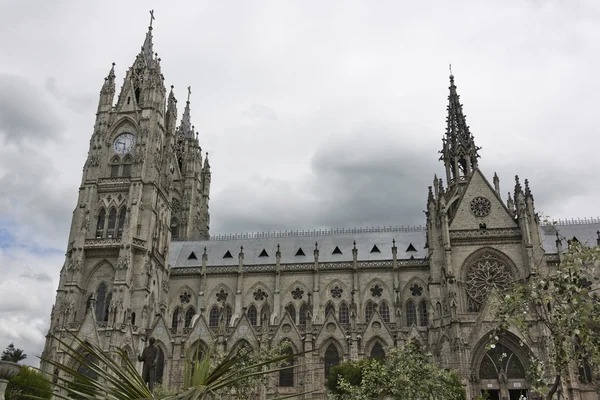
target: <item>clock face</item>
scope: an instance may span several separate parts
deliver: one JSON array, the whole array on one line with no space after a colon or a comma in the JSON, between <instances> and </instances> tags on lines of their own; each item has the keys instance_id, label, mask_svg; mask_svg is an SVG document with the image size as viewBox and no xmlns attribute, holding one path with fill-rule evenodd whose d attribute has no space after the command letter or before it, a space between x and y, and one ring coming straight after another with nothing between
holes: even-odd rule
<instances>
[{"instance_id":1,"label":"clock face","mask_svg":"<svg viewBox=\"0 0 600 400\"><path fill-rule=\"evenodd\" d=\"M135 138L133 134L129 133L123 133L116 138L113 144L113 147L116 153L121 154L126 154L130 152L134 146Z\"/></svg>"}]
</instances>

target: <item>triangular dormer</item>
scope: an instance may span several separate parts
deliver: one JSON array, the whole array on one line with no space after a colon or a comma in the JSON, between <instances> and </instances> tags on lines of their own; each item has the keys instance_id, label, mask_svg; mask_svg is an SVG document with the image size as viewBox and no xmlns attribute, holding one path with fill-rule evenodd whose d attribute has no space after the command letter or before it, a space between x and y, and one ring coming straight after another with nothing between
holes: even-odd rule
<instances>
[{"instance_id":1,"label":"triangular dormer","mask_svg":"<svg viewBox=\"0 0 600 400\"><path fill-rule=\"evenodd\" d=\"M417 252L416 248L411 244L413 243L410 243L406 250L406 252Z\"/></svg>"},{"instance_id":2,"label":"triangular dormer","mask_svg":"<svg viewBox=\"0 0 600 400\"><path fill-rule=\"evenodd\" d=\"M297 251L295 255L296 256L305 256L305 254L301 247L297 250Z\"/></svg>"},{"instance_id":3,"label":"triangular dormer","mask_svg":"<svg viewBox=\"0 0 600 400\"><path fill-rule=\"evenodd\" d=\"M233 258L233 257L230 252L229 249L224 255L223 257L224 259L227 258Z\"/></svg>"},{"instance_id":4,"label":"triangular dormer","mask_svg":"<svg viewBox=\"0 0 600 400\"><path fill-rule=\"evenodd\" d=\"M259 257L269 257L269 256L265 249L263 249L259 255Z\"/></svg>"},{"instance_id":5,"label":"triangular dormer","mask_svg":"<svg viewBox=\"0 0 600 400\"><path fill-rule=\"evenodd\" d=\"M338 246L336 246L332 253L333 254L339 254L341 255L342 253Z\"/></svg>"},{"instance_id":6,"label":"triangular dormer","mask_svg":"<svg viewBox=\"0 0 600 400\"><path fill-rule=\"evenodd\" d=\"M372 249L371 249L370 253L381 253L381 252L377 246L378 245L373 245Z\"/></svg>"},{"instance_id":7,"label":"triangular dormer","mask_svg":"<svg viewBox=\"0 0 600 400\"><path fill-rule=\"evenodd\" d=\"M190 260L197 260L197 257L194 252L191 252L187 259Z\"/></svg>"}]
</instances>

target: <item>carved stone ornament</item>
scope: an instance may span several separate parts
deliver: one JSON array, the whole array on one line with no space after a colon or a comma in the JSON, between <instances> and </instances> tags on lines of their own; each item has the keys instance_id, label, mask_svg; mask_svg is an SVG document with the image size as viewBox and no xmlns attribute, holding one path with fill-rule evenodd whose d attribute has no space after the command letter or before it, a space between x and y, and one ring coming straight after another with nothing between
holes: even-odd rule
<instances>
[{"instance_id":1,"label":"carved stone ornament","mask_svg":"<svg viewBox=\"0 0 600 400\"><path fill-rule=\"evenodd\" d=\"M485 217L490 213L491 209L491 204L490 200L484 197L475 197L470 204L470 209L472 213L476 216L481 217Z\"/></svg>"},{"instance_id":2,"label":"carved stone ornament","mask_svg":"<svg viewBox=\"0 0 600 400\"><path fill-rule=\"evenodd\" d=\"M258 301L263 301L267 296L268 298L268 294L260 288L258 288L253 294L255 300Z\"/></svg>"},{"instance_id":3,"label":"carved stone ornament","mask_svg":"<svg viewBox=\"0 0 600 400\"><path fill-rule=\"evenodd\" d=\"M334 286L336 287L332 288L330 292L331 292L332 297L337 298L341 298L342 292L343 294L343 289L338 286Z\"/></svg>"},{"instance_id":4,"label":"carved stone ornament","mask_svg":"<svg viewBox=\"0 0 600 400\"><path fill-rule=\"evenodd\" d=\"M378 285L374 285L370 290L373 297L381 297L383 290L383 288L382 287Z\"/></svg>"},{"instance_id":5,"label":"carved stone ornament","mask_svg":"<svg viewBox=\"0 0 600 400\"><path fill-rule=\"evenodd\" d=\"M298 300L302 299L304 292L301 288L297 287L291 292L293 300Z\"/></svg>"},{"instance_id":6,"label":"carved stone ornament","mask_svg":"<svg viewBox=\"0 0 600 400\"><path fill-rule=\"evenodd\" d=\"M513 281L511 270L507 265L493 254L486 254L470 265L467 271L466 278L466 289L469 300L479 305L483 303L487 297L490 291L494 288L502 292L508 289Z\"/></svg>"},{"instance_id":7,"label":"carved stone ornament","mask_svg":"<svg viewBox=\"0 0 600 400\"><path fill-rule=\"evenodd\" d=\"M185 291L179 296L182 304L189 303L191 298L191 294L189 292Z\"/></svg>"}]
</instances>

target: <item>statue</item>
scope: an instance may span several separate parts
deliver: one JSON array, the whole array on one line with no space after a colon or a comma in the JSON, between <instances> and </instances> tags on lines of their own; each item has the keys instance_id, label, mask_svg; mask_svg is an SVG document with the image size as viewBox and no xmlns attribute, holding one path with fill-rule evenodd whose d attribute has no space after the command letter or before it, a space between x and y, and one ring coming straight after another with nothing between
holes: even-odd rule
<instances>
[{"instance_id":1,"label":"statue","mask_svg":"<svg viewBox=\"0 0 600 400\"><path fill-rule=\"evenodd\" d=\"M142 377L144 381L148 386L150 392L153 392L157 364L159 356L159 349L155 345L155 340L152 336L149 339L149 345L145 348L140 356L138 356L138 360L143 363Z\"/></svg>"}]
</instances>

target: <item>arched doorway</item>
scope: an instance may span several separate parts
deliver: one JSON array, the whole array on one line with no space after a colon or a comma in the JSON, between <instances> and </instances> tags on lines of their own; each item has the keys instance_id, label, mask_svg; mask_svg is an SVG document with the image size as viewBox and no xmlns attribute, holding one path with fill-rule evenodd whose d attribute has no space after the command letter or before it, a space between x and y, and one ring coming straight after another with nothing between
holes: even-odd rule
<instances>
[{"instance_id":1,"label":"arched doorway","mask_svg":"<svg viewBox=\"0 0 600 400\"><path fill-rule=\"evenodd\" d=\"M526 380L526 363L527 361L523 352L518 350L510 341L501 341L492 348L484 352L483 357L480 358L477 368L478 386L477 390L477 395L482 395L487 392L489 400L518 400L523 396L527 397L529 385Z\"/></svg>"}]
</instances>

